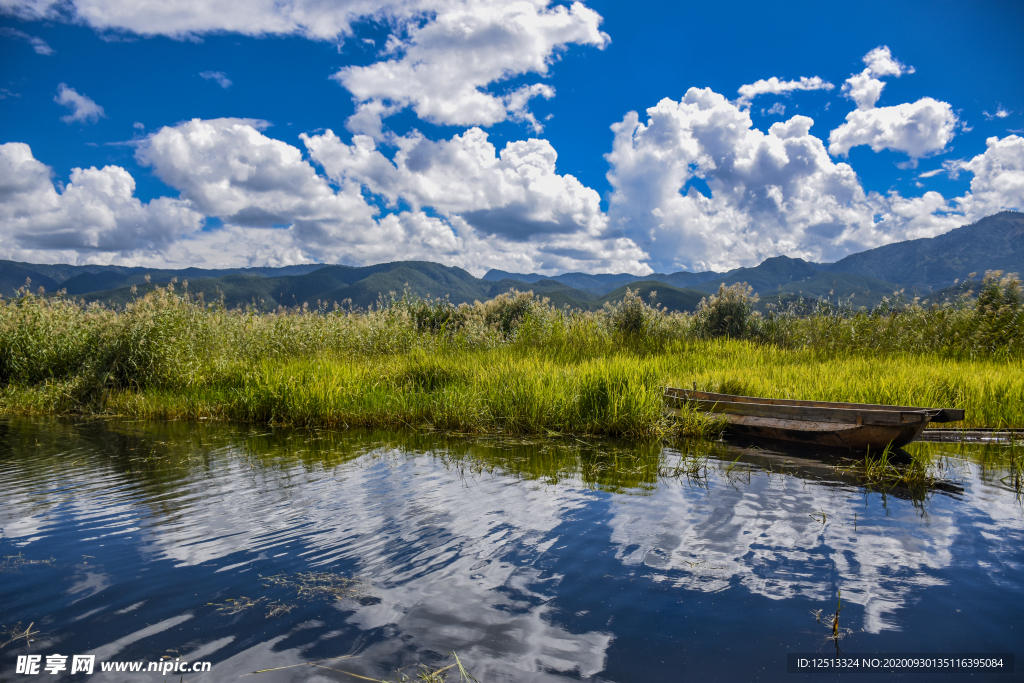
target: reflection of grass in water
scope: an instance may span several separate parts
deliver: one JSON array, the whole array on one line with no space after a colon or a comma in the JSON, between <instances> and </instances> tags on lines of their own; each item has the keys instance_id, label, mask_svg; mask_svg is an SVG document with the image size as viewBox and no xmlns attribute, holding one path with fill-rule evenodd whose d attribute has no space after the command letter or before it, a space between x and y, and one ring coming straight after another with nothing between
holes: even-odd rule
<instances>
[{"instance_id":1,"label":"reflection of grass in water","mask_svg":"<svg viewBox=\"0 0 1024 683\"><path fill-rule=\"evenodd\" d=\"M153 493L181 491L183 481L192 482L238 470L271 480L297 468L314 474L363 467L371 460L398 462L432 457L467 481L486 473L554 484L563 482L612 493L648 495L667 483L682 482L703 488L716 479L742 486L761 470L773 477L781 454L746 447L737 459L737 450L728 443L698 439L627 441L603 437L543 436L480 436L430 432L272 428L253 429L222 424L18 418L8 420L7 438L14 451L29 451L36 455L23 463L44 478L66 466L69 445L78 469L116 469L133 481L143 481ZM1013 489L1022 480L1022 447L947 443L914 443L907 446L908 453L870 453L870 459L804 457L825 467L831 473L782 467L788 474L811 479L836 476L851 484L920 501L936 489L954 493L965 468L989 485ZM173 495L160 497L157 504L166 515L174 517L185 504ZM44 440L45 448L35 448L35 439Z\"/></svg>"},{"instance_id":2,"label":"reflection of grass in water","mask_svg":"<svg viewBox=\"0 0 1024 683\"><path fill-rule=\"evenodd\" d=\"M712 470L710 466L712 457L719 461L728 448L723 442L714 442L702 439L687 439L679 442L678 455L673 458L670 453L665 459L665 463L659 473L662 478L672 480L679 480L684 479L691 484L706 488Z\"/></svg>"},{"instance_id":3,"label":"reflection of grass in water","mask_svg":"<svg viewBox=\"0 0 1024 683\"><path fill-rule=\"evenodd\" d=\"M13 572L26 567L41 566L54 566L55 559L51 557L43 560L33 560L25 558L20 552L16 555L8 555L0 559L0 573L5 572Z\"/></svg>"},{"instance_id":4,"label":"reflection of grass in water","mask_svg":"<svg viewBox=\"0 0 1024 683\"><path fill-rule=\"evenodd\" d=\"M979 478L990 486L1000 483L1014 491L1024 503L1024 444L1018 441L988 443L966 442L918 442L909 444L905 447L913 456L914 460L928 463L934 471L951 473L955 476L959 469L976 467Z\"/></svg>"},{"instance_id":5,"label":"reflection of grass in water","mask_svg":"<svg viewBox=\"0 0 1024 683\"><path fill-rule=\"evenodd\" d=\"M562 436L529 439L504 437L481 439L447 440L444 449L427 449L423 451L441 460L447 468L457 471L462 479L467 480L474 475L497 474L553 484L574 480L591 489L620 493L649 493L657 488L660 471L665 465L660 442L652 441L636 443L604 439L587 440Z\"/></svg>"},{"instance_id":6,"label":"reflection of grass in water","mask_svg":"<svg viewBox=\"0 0 1024 683\"><path fill-rule=\"evenodd\" d=\"M683 456L672 466L667 467L662 470L662 475L666 477L677 478L684 477L690 481L706 481L709 471L708 465L709 457L706 453L688 453Z\"/></svg>"},{"instance_id":7,"label":"reflection of grass in water","mask_svg":"<svg viewBox=\"0 0 1024 683\"><path fill-rule=\"evenodd\" d=\"M1011 460L1010 473L1002 480L1014 488L1019 497L1024 491L1024 459L1016 454Z\"/></svg>"},{"instance_id":8,"label":"reflection of grass in water","mask_svg":"<svg viewBox=\"0 0 1024 683\"><path fill-rule=\"evenodd\" d=\"M1014 441L1009 444L1005 451L1002 464L1007 474L999 479L1000 481L1014 490L1019 501L1024 501L1024 444Z\"/></svg>"}]
</instances>

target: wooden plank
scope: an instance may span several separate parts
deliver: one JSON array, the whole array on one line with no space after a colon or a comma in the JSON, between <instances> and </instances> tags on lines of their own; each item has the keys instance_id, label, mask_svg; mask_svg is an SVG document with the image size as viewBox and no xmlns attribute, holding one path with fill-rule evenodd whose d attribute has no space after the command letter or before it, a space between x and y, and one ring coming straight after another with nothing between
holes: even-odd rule
<instances>
[{"instance_id":1,"label":"wooden plank","mask_svg":"<svg viewBox=\"0 0 1024 683\"><path fill-rule=\"evenodd\" d=\"M717 402L744 403L752 403L764 405L798 406L860 410L888 410L909 412L926 411L934 413L931 422L943 422L962 421L965 415L962 409L941 409L907 406L891 406L879 404L867 404L764 398L732 395L675 388L666 388L664 398L696 399Z\"/></svg>"},{"instance_id":2,"label":"wooden plank","mask_svg":"<svg viewBox=\"0 0 1024 683\"><path fill-rule=\"evenodd\" d=\"M743 415L789 420L821 422L828 422L840 424L897 425L927 423L930 417L929 411L869 410L764 404L685 399L671 396L672 401L684 404L690 404L702 412Z\"/></svg>"}]
</instances>

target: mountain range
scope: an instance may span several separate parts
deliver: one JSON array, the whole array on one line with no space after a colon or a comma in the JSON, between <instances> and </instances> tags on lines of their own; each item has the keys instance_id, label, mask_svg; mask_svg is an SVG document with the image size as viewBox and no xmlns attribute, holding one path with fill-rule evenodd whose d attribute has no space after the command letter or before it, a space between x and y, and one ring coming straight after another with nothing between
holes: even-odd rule
<instances>
[{"instance_id":1,"label":"mountain range","mask_svg":"<svg viewBox=\"0 0 1024 683\"><path fill-rule=\"evenodd\" d=\"M39 287L50 293L64 288L67 294L84 300L124 304L132 299L131 286L136 285L140 291L173 279L188 280L191 293L202 292L208 301L223 297L229 307L254 303L261 308L338 302L366 308L391 292L401 293L405 287L419 296L447 297L454 303L486 300L514 288L548 297L554 305L593 310L623 297L627 287L637 290L646 298L657 291L657 302L672 310L691 311L721 284L748 283L761 298L760 306L797 299L851 298L854 305L872 306L898 289L924 297L946 291L957 282L989 270L1024 273L1024 213L1004 211L936 237L900 242L854 254L834 263L815 263L784 256L769 258L757 266L723 272L681 272L649 275L568 273L552 276L491 270L479 279L463 269L428 262L408 261L356 267L342 265L306 264L279 268L173 269L94 265L34 264L0 260L0 293L10 297L29 277L33 291Z\"/></svg>"}]
</instances>

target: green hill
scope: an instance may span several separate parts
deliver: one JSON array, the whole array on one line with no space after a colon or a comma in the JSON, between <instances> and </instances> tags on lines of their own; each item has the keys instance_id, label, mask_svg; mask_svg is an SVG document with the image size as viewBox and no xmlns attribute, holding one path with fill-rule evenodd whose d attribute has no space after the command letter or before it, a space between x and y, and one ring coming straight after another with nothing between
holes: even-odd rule
<instances>
[{"instance_id":1,"label":"green hill","mask_svg":"<svg viewBox=\"0 0 1024 683\"><path fill-rule=\"evenodd\" d=\"M0 294L7 297L14 296L18 289L26 284L26 278L31 280L30 288L35 291L41 286L48 292L53 292L60 288L58 281L34 269L27 267L23 264L3 260L0 264Z\"/></svg>"},{"instance_id":2,"label":"green hill","mask_svg":"<svg viewBox=\"0 0 1024 683\"><path fill-rule=\"evenodd\" d=\"M957 279L964 280L973 272L981 275L988 270L1002 270L1006 272L1024 273L1024 214L1012 211L1004 211L936 237L895 243L849 256L835 263L825 266L828 270L866 276L899 283L908 287L919 287L925 291L951 286Z\"/></svg>"},{"instance_id":3,"label":"green hill","mask_svg":"<svg viewBox=\"0 0 1024 683\"><path fill-rule=\"evenodd\" d=\"M275 268L267 267L217 269L212 270L195 268L175 269L160 269L111 265L95 265L77 266L65 264L34 264L0 260L0 294L8 296L25 282L26 277L31 278L33 290L42 285L48 293L64 288L69 295L78 296L92 293L129 287L133 284L143 287L147 274L155 283L167 283L172 279L196 281L203 279L212 279L234 274L262 277L274 277L304 274L323 268L323 264L305 264Z\"/></svg>"},{"instance_id":4,"label":"green hill","mask_svg":"<svg viewBox=\"0 0 1024 683\"><path fill-rule=\"evenodd\" d=\"M495 283L481 281L462 269L428 262L396 262L364 267L324 266L306 274L276 277L236 274L196 279L189 282L189 290L195 294L202 292L207 301L218 300L222 294L228 307L255 303L259 308L272 309L280 305L291 307L305 303L314 308L319 300L328 304L350 302L353 306L367 308L392 292L400 296L407 286L412 293L420 296L449 297L453 304L491 298ZM82 298L88 301L99 301L124 304L133 298L129 287L122 287L86 293ZM510 283L504 291L518 285L517 289L532 289L528 283ZM151 286L167 282L153 278Z\"/></svg>"},{"instance_id":5,"label":"green hill","mask_svg":"<svg viewBox=\"0 0 1024 683\"><path fill-rule=\"evenodd\" d=\"M780 301L851 298L854 306L873 306L896 290L906 288L908 299L916 294L924 298L974 274L996 269L1024 273L1024 213L1005 211L937 237L897 243L852 255L832 264L818 264L784 256L769 258L757 266L726 272L682 272L652 275L567 273L549 277L492 270L481 279L460 268L419 261L385 263L361 267L339 265L307 264L279 268L171 269L95 265L39 264L0 261L0 294L10 296L31 277L33 291L40 286L51 293L63 287L73 297L123 304L132 299L131 284L144 291L148 275L152 286L169 282L173 278L189 281L189 290L213 301L223 295L228 307L255 303L261 308L350 301L353 306L367 308L392 292L400 296L406 287L417 296L447 297L454 303L486 300L515 288L549 298L554 305L593 310L607 302L621 300L627 286L640 291L646 299L650 291L658 291L658 301L673 310L694 310L701 297L716 292L719 286L747 282L761 298L759 309Z\"/></svg>"},{"instance_id":6,"label":"green hill","mask_svg":"<svg viewBox=\"0 0 1024 683\"><path fill-rule=\"evenodd\" d=\"M517 274L493 269L484 274L483 279L494 281L508 279L532 284L546 279L555 281L575 289L591 293L599 297L607 294L621 287L644 280L662 282L677 288L689 287L697 283L704 282L722 274L710 271L698 273L690 272L680 272L669 274L658 273L642 276L627 273L611 274L590 274L575 272L551 276L544 276L537 274Z\"/></svg>"},{"instance_id":7,"label":"green hill","mask_svg":"<svg viewBox=\"0 0 1024 683\"><path fill-rule=\"evenodd\" d=\"M756 267L736 269L718 277L693 285L694 289L709 293L715 293L721 284L728 285L745 282L761 295L777 290L784 285L807 280L819 274L820 270L818 266L799 259L780 256L767 259Z\"/></svg>"},{"instance_id":8,"label":"green hill","mask_svg":"<svg viewBox=\"0 0 1024 683\"><path fill-rule=\"evenodd\" d=\"M892 297L895 291L899 289L898 285L868 277L852 275L844 273L819 272L805 280L793 281L780 285L773 291L760 291L761 309L768 303L780 304L780 296L783 307L788 300L796 300L801 298L805 300L826 299L836 302L840 299L849 299L854 308L864 306L871 308L881 303L883 297Z\"/></svg>"}]
</instances>

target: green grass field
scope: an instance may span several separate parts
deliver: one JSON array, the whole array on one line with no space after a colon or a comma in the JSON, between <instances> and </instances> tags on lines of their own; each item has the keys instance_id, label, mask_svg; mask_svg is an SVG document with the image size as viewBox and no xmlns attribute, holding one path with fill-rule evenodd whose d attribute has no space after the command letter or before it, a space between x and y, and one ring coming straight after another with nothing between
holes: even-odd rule
<instances>
[{"instance_id":1,"label":"green grass field","mask_svg":"<svg viewBox=\"0 0 1024 683\"><path fill-rule=\"evenodd\" d=\"M569 363L549 358L543 352L505 348L435 354L412 352L374 359L268 360L229 372L220 381L183 388L111 392L105 405L108 412L135 417L208 418L318 426L413 427L468 432L546 433L658 436L673 430L660 414L664 386L693 386L710 391L782 398L965 408L967 427L1024 427L1024 369L1019 362L963 361L924 356L875 358L857 357L822 359L812 353L782 350L734 340L711 340L680 344L661 353L642 355L619 352L603 357Z\"/></svg>"}]
</instances>

